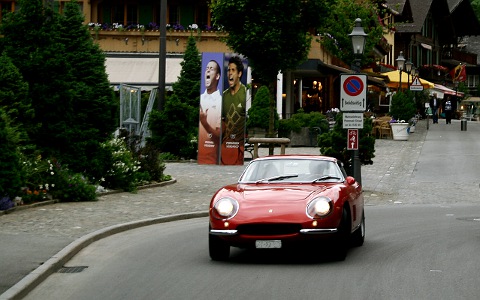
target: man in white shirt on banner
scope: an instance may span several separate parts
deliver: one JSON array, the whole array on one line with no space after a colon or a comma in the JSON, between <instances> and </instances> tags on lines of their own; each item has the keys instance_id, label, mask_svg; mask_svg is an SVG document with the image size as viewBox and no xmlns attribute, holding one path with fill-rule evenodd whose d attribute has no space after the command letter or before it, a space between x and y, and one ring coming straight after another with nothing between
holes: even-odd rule
<instances>
[{"instance_id":1,"label":"man in white shirt on banner","mask_svg":"<svg viewBox=\"0 0 480 300\"><path fill-rule=\"evenodd\" d=\"M221 69L219 65L215 60L210 60L207 65L204 73L205 79L205 90L200 99L200 113L199 117L200 123L199 129L198 152L198 164L218 164L219 158L219 151L221 127L222 96L217 87L221 77Z\"/></svg>"}]
</instances>

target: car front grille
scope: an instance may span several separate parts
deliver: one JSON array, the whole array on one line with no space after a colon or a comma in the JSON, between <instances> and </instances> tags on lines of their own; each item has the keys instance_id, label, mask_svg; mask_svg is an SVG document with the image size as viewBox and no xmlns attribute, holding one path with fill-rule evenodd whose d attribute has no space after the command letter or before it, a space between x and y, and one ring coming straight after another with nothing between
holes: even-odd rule
<instances>
[{"instance_id":1,"label":"car front grille","mask_svg":"<svg viewBox=\"0 0 480 300\"><path fill-rule=\"evenodd\" d=\"M301 228L301 226L297 224L247 224L245 225L239 225L237 228L239 234L252 235L259 235L257 236L266 235L285 235L299 233Z\"/></svg>"}]
</instances>

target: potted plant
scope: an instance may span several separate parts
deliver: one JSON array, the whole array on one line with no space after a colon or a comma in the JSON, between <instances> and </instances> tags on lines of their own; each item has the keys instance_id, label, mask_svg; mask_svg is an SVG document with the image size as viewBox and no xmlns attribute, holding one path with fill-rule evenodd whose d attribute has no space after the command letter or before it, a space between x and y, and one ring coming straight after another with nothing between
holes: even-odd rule
<instances>
[{"instance_id":1,"label":"potted plant","mask_svg":"<svg viewBox=\"0 0 480 300\"><path fill-rule=\"evenodd\" d=\"M390 124L392 128L393 140L407 140L409 132L409 121L415 116L416 110L416 105L410 92L410 91L405 92L399 91L393 95L389 113L392 117Z\"/></svg>"}]
</instances>

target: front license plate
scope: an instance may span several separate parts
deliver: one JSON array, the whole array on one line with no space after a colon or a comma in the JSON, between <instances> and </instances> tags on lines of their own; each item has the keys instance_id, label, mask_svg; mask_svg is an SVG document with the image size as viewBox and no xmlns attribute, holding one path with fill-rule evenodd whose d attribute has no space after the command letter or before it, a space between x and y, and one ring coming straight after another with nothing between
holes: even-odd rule
<instances>
[{"instance_id":1,"label":"front license plate","mask_svg":"<svg viewBox=\"0 0 480 300\"><path fill-rule=\"evenodd\" d=\"M256 240L256 241L255 245L257 249L262 249L277 248L281 248L282 246L281 240Z\"/></svg>"}]
</instances>

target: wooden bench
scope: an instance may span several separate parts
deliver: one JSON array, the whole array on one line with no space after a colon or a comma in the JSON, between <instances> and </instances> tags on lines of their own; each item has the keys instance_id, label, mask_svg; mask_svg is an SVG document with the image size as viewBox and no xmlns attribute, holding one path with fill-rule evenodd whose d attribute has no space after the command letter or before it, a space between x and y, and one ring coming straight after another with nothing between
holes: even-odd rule
<instances>
[{"instance_id":1,"label":"wooden bench","mask_svg":"<svg viewBox=\"0 0 480 300\"><path fill-rule=\"evenodd\" d=\"M253 145L253 154L252 158L254 159L259 157L258 154L258 145L261 144L280 144L281 146L281 154L285 154L285 146L290 143L290 139L286 138L271 138L257 137L253 137L248 139L248 143Z\"/></svg>"}]
</instances>

